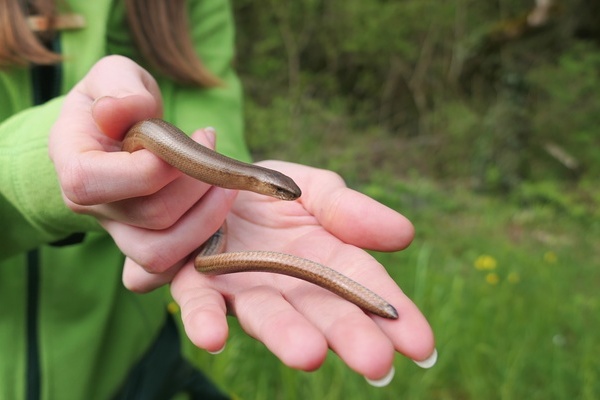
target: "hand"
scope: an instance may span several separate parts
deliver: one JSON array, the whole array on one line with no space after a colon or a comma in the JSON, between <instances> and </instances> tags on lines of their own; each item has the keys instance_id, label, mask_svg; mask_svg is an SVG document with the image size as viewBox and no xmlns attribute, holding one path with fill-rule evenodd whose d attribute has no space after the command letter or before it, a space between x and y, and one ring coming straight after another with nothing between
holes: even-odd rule
<instances>
[{"instance_id":1,"label":"hand","mask_svg":"<svg viewBox=\"0 0 600 400\"><path fill-rule=\"evenodd\" d=\"M131 154L120 151L120 141L129 127L139 120L160 116L162 112L162 99L157 84L147 72L129 59L112 55L99 61L81 81L66 96L61 113L52 129L49 145L50 156L54 162L65 203L75 212L94 216L113 238L122 251L153 274L154 284L168 282L187 256L205 239L221 225L235 197L236 192L215 188L182 174L145 150L138 151ZM195 139L210 147L214 146L214 136L208 129L194 134ZM131 289L142 290L146 282L139 282L133 272L125 282Z\"/></svg>"},{"instance_id":2,"label":"hand","mask_svg":"<svg viewBox=\"0 0 600 400\"><path fill-rule=\"evenodd\" d=\"M236 315L246 332L263 343L288 366L304 370L317 369L324 360L329 347L352 368L370 379L380 379L391 370L394 352L398 351L415 360L424 360L434 353L433 335L425 318L388 275L385 269L361 248L385 251L395 251L406 247L413 239L413 227L403 216L365 196L347 188L338 176L330 172L282 162L270 162L265 164L292 177L304 191L302 197L296 202L285 202L246 192L240 193L228 218L228 240L227 251L268 250L288 253L311 259L340 271L379 294L397 308L400 316L396 321L366 314L354 305L319 287L287 276L253 272L209 277L196 272L189 261L172 280L171 291L181 308L186 333L195 345L210 351L216 351L224 346L228 333L226 313Z\"/></svg>"}]
</instances>

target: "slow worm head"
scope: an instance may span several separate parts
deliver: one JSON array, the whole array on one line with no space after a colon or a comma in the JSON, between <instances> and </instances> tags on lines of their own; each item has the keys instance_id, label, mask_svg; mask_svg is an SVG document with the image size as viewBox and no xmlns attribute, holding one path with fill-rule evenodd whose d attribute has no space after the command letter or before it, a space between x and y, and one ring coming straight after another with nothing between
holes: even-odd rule
<instances>
[{"instance_id":1,"label":"slow worm head","mask_svg":"<svg viewBox=\"0 0 600 400\"><path fill-rule=\"evenodd\" d=\"M251 164L244 163L228 157L207 148L196 142L175 126L159 119L150 119L136 123L128 132L123 141L122 150L131 152L144 148L150 151L174 167L186 174L211 185L232 189L246 190L284 200L294 200L301 196L301 190L291 178L277 171Z\"/></svg>"}]
</instances>

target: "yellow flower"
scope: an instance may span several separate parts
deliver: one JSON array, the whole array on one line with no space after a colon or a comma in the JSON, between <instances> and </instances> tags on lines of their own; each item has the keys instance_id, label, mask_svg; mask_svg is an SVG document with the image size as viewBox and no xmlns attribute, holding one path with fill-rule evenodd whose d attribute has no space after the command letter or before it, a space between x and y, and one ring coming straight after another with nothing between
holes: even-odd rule
<instances>
[{"instance_id":1,"label":"yellow flower","mask_svg":"<svg viewBox=\"0 0 600 400\"><path fill-rule=\"evenodd\" d=\"M167 307L167 311L172 314L175 314L179 312L179 307L177 303L173 301L172 301L168 303Z\"/></svg>"},{"instance_id":2,"label":"yellow flower","mask_svg":"<svg viewBox=\"0 0 600 400\"><path fill-rule=\"evenodd\" d=\"M481 255L475 260L474 265L477 270L488 271L490 271L496 269L497 265L497 263L496 259L491 256L487 255Z\"/></svg>"},{"instance_id":3,"label":"yellow flower","mask_svg":"<svg viewBox=\"0 0 600 400\"><path fill-rule=\"evenodd\" d=\"M517 272L512 272L508 275L507 279L509 283L514 284L520 282L520 274Z\"/></svg>"},{"instance_id":4,"label":"yellow flower","mask_svg":"<svg viewBox=\"0 0 600 400\"><path fill-rule=\"evenodd\" d=\"M491 285L495 285L498 284L499 280L499 277L497 273L488 273L486 276L486 282Z\"/></svg>"},{"instance_id":5,"label":"yellow flower","mask_svg":"<svg viewBox=\"0 0 600 400\"><path fill-rule=\"evenodd\" d=\"M553 264L557 262L558 258L556 254L552 251L548 251L544 254L543 258L546 263Z\"/></svg>"}]
</instances>

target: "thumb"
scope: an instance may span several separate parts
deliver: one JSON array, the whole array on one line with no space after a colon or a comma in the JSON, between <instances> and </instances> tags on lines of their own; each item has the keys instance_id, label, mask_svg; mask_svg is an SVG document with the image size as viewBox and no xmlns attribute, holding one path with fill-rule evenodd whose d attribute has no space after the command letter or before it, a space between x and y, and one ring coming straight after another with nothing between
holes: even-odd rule
<instances>
[{"instance_id":1,"label":"thumb","mask_svg":"<svg viewBox=\"0 0 600 400\"><path fill-rule=\"evenodd\" d=\"M91 110L94 121L100 130L109 137L119 140L124 132L132 125L140 120L153 117L160 117L162 113L162 100L159 88L153 77L144 69L130 59L120 56L108 56L98 61L80 83L76 89L92 102Z\"/></svg>"},{"instance_id":2,"label":"thumb","mask_svg":"<svg viewBox=\"0 0 600 400\"><path fill-rule=\"evenodd\" d=\"M131 94L121 98L109 96L101 97L95 100L92 106L92 117L99 130L109 137L118 141L120 141L127 130L135 123L144 119L160 117L161 113L154 98L146 93L142 94Z\"/></svg>"}]
</instances>

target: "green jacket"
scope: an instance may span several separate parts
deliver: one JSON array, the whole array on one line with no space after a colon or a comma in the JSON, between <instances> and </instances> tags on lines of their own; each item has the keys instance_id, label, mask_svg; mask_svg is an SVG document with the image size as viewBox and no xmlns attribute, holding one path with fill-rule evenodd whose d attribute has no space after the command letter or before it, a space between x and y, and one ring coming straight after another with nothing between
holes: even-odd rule
<instances>
[{"instance_id":1,"label":"green jacket","mask_svg":"<svg viewBox=\"0 0 600 400\"><path fill-rule=\"evenodd\" d=\"M0 399L24 399L32 376L39 370L40 399L107 399L118 389L132 367L144 354L157 336L165 321L168 293L165 288L142 296L126 291L121 282L123 257L110 238L91 217L73 214L63 203L53 166L49 160L47 147L48 133L59 112L64 96L103 55L120 54L138 59L125 25L124 5L119 0L68 0L71 10L85 16L88 25L82 30L60 32L60 49L66 60L60 70L60 96L40 106L33 106L36 88L28 68L19 68L0 71L0 270ZM239 159L249 159L242 135L241 88L232 68L234 32L230 9L227 0L190 0L188 6L193 37L199 54L209 69L227 83L223 88L203 90L182 87L164 78L157 77L163 95L165 119L189 133L200 127L214 126L219 134L219 151ZM55 247L50 244L75 234L85 233L83 242ZM28 269L28 252L38 248L39 270Z\"/></svg>"}]
</instances>

